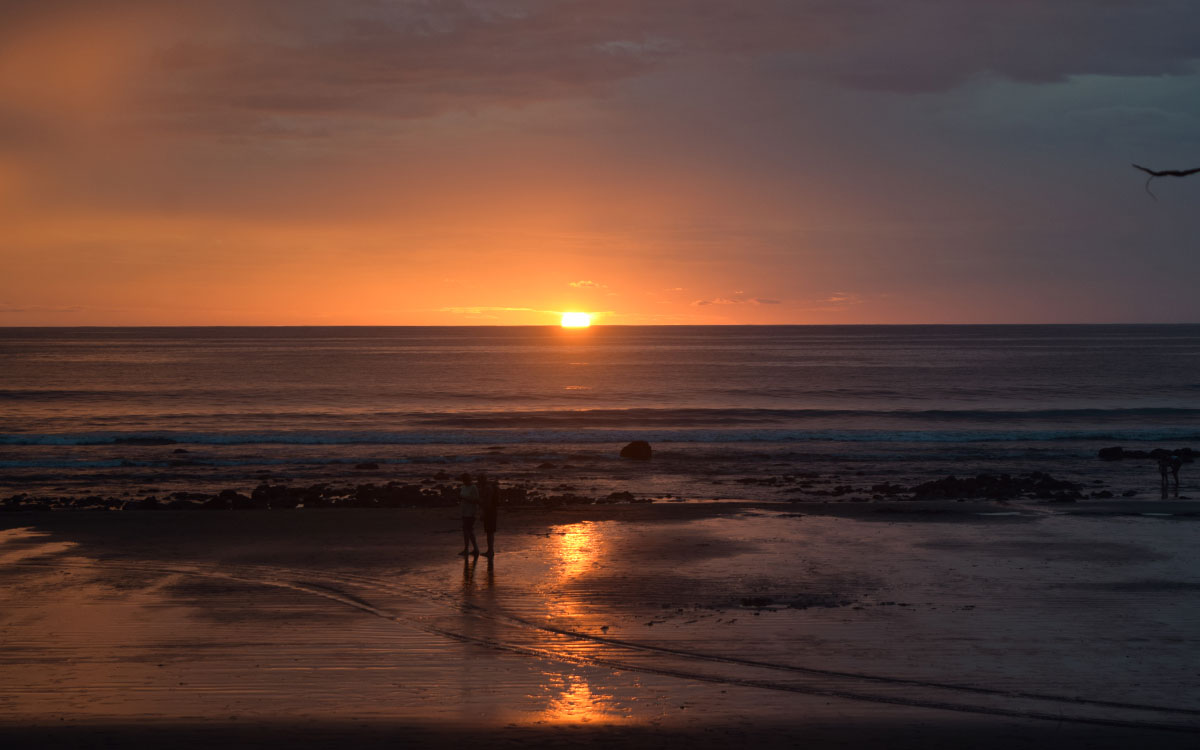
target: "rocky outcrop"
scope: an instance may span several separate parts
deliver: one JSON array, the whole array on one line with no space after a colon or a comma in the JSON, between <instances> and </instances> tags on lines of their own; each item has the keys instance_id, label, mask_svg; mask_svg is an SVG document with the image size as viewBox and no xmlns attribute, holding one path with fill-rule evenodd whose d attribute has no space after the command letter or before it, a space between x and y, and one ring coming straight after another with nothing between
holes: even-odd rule
<instances>
[{"instance_id":1,"label":"rocky outcrop","mask_svg":"<svg viewBox=\"0 0 1200 750\"><path fill-rule=\"evenodd\" d=\"M631 442L621 449L619 457L637 460L649 460L652 455L652 449L648 442L639 440Z\"/></svg>"},{"instance_id":2,"label":"rocky outcrop","mask_svg":"<svg viewBox=\"0 0 1200 750\"><path fill-rule=\"evenodd\" d=\"M1084 497L1082 485L1065 480L1058 480L1042 472L1034 472L1025 476L995 475L982 474L975 477L960 478L952 476L911 487L912 500L966 500L971 499L1006 500L1027 497L1046 500L1071 501Z\"/></svg>"},{"instance_id":3,"label":"rocky outcrop","mask_svg":"<svg viewBox=\"0 0 1200 750\"><path fill-rule=\"evenodd\" d=\"M1107 461L1114 461L1128 459L1155 459L1175 457L1182 459L1184 463L1192 463L1200 453L1190 448L1183 448L1172 450L1157 448L1150 451L1138 450L1128 450L1118 446L1102 448L1098 452L1098 458Z\"/></svg>"}]
</instances>

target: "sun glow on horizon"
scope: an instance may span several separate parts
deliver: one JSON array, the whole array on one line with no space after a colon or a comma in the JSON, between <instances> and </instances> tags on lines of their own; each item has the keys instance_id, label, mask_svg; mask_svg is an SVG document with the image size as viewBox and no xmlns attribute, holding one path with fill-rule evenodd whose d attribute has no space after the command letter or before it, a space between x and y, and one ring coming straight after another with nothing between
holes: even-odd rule
<instances>
[{"instance_id":1,"label":"sun glow on horizon","mask_svg":"<svg viewBox=\"0 0 1200 750\"><path fill-rule=\"evenodd\" d=\"M561 322L561 326L565 328L585 328L591 326L591 317L588 313L572 312L566 312L562 314Z\"/></svg>"}]
</instances>

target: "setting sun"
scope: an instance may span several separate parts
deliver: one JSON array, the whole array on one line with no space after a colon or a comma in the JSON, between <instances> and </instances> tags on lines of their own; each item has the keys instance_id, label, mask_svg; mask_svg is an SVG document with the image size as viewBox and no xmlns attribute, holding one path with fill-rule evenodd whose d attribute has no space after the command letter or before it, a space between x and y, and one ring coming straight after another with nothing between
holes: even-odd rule
<instances>
[{"instance_id":1,"label":"setting sun","mask_svg":"<svg viewBox=\"0 0 1200 750\"><path fill-rule=\"evenodd\" d=\"M581 328L590 326L591 322L590 315L586 313L570 312L562 313L561 326L565 328Z\"/></svg>"}]
</instances>

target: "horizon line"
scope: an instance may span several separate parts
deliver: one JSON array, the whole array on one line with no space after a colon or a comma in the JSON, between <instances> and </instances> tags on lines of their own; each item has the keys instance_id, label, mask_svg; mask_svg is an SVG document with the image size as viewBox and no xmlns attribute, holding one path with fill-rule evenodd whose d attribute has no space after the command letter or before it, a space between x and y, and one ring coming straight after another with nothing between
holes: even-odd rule
<instances>
[{"instance_id":1,"label":"horizon line","mask_svg":"<svg viewBox=\"0 0 1200 750\"><path fill-rule=\"evenodd\" d=\"M586 327L568 329L558 324L301 324L89 324L73 325L51 324L1 325L0 330L31 329L104 329L127 328L166 329L206 328L432 328L545 328L581 331L597 328L688 327L732 328L737 327L829 327L991 327L1014 326L1179 326L1200 325L1198 321L1156 322L1102 322L936 323L659 323L637 324L602 324L594 323Z\"/></svg>"}]
</instances>

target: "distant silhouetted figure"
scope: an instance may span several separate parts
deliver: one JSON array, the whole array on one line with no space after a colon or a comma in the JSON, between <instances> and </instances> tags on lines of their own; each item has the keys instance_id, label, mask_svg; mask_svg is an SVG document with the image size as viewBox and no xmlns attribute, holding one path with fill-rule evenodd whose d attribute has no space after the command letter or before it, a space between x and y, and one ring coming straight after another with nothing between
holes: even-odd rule
<instances>
[{"instance_id":1,"label":"distant silhouetted figure","mask_svg":"<svg viewBox=\"0 0 1200 750\"><path fill-rule=\"evenodd\" d=\"M1158 461L1158 477L1163 489L1163 499L1165 500L1168 493L1171 487L1171 479L1175 479L1175 497L1180 497L1180 469L1183 468L1183 458L1176 456L1161 456Z\"/></svg>"},{"instance_id":2,"label":"distant silhouetted figure","mask_svg":"<svg viewBox=\"0 0 1200 750\"><path fill-rule=\"evenodd\" d=\"M483 553L490 558L494 555L494 537L497 526L498 507L500 498L499 486L497 482L489 481L485 473L480 472L478 479L478 487L484 527L488 549Z\"/></svg>"},{"instance_id":3,"label":"distant silhouetted figure","mask_svg":"<svg viewBox=\"0 0 1200 750\"><path fill-rule=\"evenodd\" d=\"M478 511L480 497L478 489L472 482L471 474L464 473L460 478L461 485L459 489L461 518L464 543L464 548L459 554L465 556L470 552L477 557L480 553L474 532L475 518Z\"/></svg>"}]
</instances>

